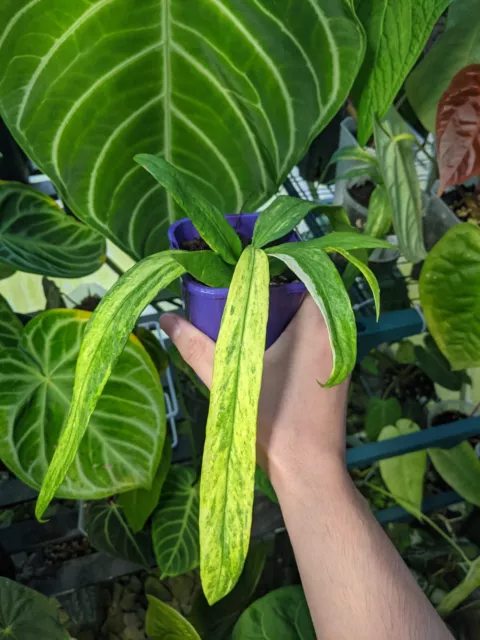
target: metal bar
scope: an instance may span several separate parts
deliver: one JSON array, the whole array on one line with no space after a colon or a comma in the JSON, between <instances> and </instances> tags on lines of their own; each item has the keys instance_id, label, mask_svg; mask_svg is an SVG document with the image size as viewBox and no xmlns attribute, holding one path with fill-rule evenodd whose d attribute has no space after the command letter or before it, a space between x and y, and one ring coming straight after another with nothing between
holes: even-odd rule
<instances>
[{"instance_id":1,"label":"metal bar","mask_svg":"<svg viewBox=\"0 0 480 640\"><path fill-rule=\"evenodd\" d=\"M424 320L418 311L413 308L392 312L382 314L377 322L375 317L364 317L357 322L358 340L358 362L362 359L374 348L385 342L391 342L398 341L404 338L421 333L424 328Z\"/></svg>"},{"instance_id":2,"label":"metal bar","mask_svg":"<svg viewBox=\"0 0 480 640\"><path fill-rule=\"evenodd\" d=\"M449 491L429 498L423 501L422 506L422 513L426 514L462 501L464 500L454 491ZM399 505L375 512L375 516L378 522L383 526L389 523L400 523L409 522L415 520L414 516L401 507Z\"/></svg>"}]
</instances>

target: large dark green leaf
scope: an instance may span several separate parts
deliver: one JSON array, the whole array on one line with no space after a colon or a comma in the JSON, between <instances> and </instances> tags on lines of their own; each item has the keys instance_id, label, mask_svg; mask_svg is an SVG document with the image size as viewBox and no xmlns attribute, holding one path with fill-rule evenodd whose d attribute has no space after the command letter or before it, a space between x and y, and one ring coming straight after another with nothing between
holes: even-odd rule
<instances>
[{"instance_id":1,"label":"large dark green leaf","mask_svg":"<svg viewBox=\"0 0 480 640\"><path fill-rule=\"evenodd\" d=\"M153 640L200 640L200 637L193 626L177 611L173 608L151 595L147 595L149 605L146 618L146 631L149 637Z\"/></svg>"},{"instance_id":2,"label":"large dark green leaf","mask_svg":"<svg viewBox=\"0 0 480 640\"><path fill-rule=\"evenodd\" d=\"M358 138L361 145L365 145L372 132L375 117L382 119L391 106L405 79L420 55L428 39L437 20L452 0L355 0L357 13L366 30L367 38L367 52L353 89L353 95L358 111Z\"/></svg>"},{"instance_id":3,"label":"large dark green leaf","mask_svg":"<svg viewBox=\"0 0 480 640\"><path fill-rule=\"evenodd\" d=\"M464 442L450 449L443 449L433 448L428 450L429 455L435 468L444 481L452 487L462 498L475 505L480 507L480 461L469 442Z\"/></svg>"},{"instance_id":4,"label":"large dark green leaf","mask_svg":"<svg viewBox=\"0 0 480 640\"><path fill-rule=\"evenodd\" d=\"M241 616L233 631L232 640L316 640L316 636L306 600L302 588L298 586L289 586L275 590L252 604Z\"/></svg>"},{"instance_id":5,"label":"large dark green leaf","mask_svg":"<svg viewBox=\"0 0 480 640\"><path fill-rule=\"evenodd\" d=\"M480 365L480 230L471 224L459 224L450 229L434 247L429 254L422 269L419 284L420 299L429 330L441 351L448 359L454 371Z\"/></svg>"},{"instance_id":6,"label":"large dark green leaf","mask_svg":"<svg viewBox=\"0 0 480 640\"><path fill-rule=\"evenodd\" d=\"M105 261L106 248L105 241L100 235L64 212L51 198L36 190L20 183L8 182L0 182L0 260L18 270L43 275L70 278L85 276L99 269Z\"/></svg>"},{"instance_id":7,"label":"large dark green leaf","mask_svg":"<svg viewBox=\"0 0 480 640\"><path fill-rule=\"evenodd\" d=\"M234 0L180 1L96 0L70 3L66 11L65 0L50 0L47 5L37 0L6 0L0 7L0 66L2 70L0 113L25 152L51 178L78 217L108 236L134 257L146 256L167 247L166 226L182 215L164 190L132 160L136 153L160 154L194 179L199 190L222 212L252 211L271 195L345 101L363 58L365 36L353 12L351 0L307 1L299 3Z\"/></svg>"},{"instance_id":8,"label":"large dark green leaf","mask_svg":"<svg viewBox=\"0 0 480 640\"><path fill-rule=\"evenodd\" d=\"M10 265L0 261L0 280L6 279L12 276L16 271L16 269Z\"/></svg>"},{"instance_id":9,"label":"large dark green leaf","mask_svg":"<svg viewBox=\"0 0 480 640\"><path fill-rule=\"evenodd\" d=\"M415 168L412 142L402 136L409 135L408 128L393 107L383 122L375 121L375 142L383 179L393 214L394 226L398 239L400 249L407 260L416 263L425 258L426 254L423 239L422 216L423 207L420 187Z\"/></svg>"},{"instance_id":10,"label":"large dark green leaf","mask_svg":"<svg viewBox=\"0 0 480 640\"><path fill-rule=\"evenodd\" d=\"M315 202L304 201L297 198L286 196L279 196L265 209L260 213L255 226L253 238L253 243L258 249L284 236L297 226L310 211L318 206Z\"/></svg>"},{"instance_id":11,"label":"large dark green leaf","mask_svg":"<svg viewBox=\"0 0 480 640\"><path fill-rule=\"evenodd\" d=\"M32 487L39 489L52 459L68 412L73 390L76 363L82 339L91 316L88 312L73 310L50 310L35 317L26 326L17 348L0 349L0 457L16 476ZM99 400L73 463L58 489L58 496L67 498L98 499L121 492L149 485L158 465L165 436L165 412L162 388L156 370L141 344L132 336L119 359Z\"/></svg>"},{"instance_id":12,"label":"large dark green leaf","mask_svg":"<svg viewBox=\"0 0 480 640\"><path fill-rule=\"evenodd\" d=\"M422 123L430 132L435 132L437 108L441 96L447 89L456 74L462 69L472 64L480 63L480 23L472 17L480 15L480 0L462 0L453 2L448 15L447 28L430 51L408 78L406 85L408 99Z\"/></svg>"},{"instance_id":13,"label":"large dark green leaf","mask_svg":"<svg viewBox=\"0 0 480 640\"><path fill-rule=\"evenodd\" d=\"M436 383L444 387L453 391L460 391L463 384L471 383L470 377L463 371L453 371L448 361L438 348L432 337L429 334L424 341L424 347L415 344L415 357L421 369Z\"/></svg>"},{"instance_id":14,"label":"large dark green leaf","mask_svg":"<svg viewBox=\"0 0 480 640\"><path fill-rule=\"evenodd\" d=\"M23 325L17 317L4 297L0 295L0 347L16 347L21 338L23 331Z\"/></svg>"},{"instance_id":15,"label":"large dark green leaf","mask_svg":"<svg viewBox=\"0 0 480 640\"><path fill-rule=\"evenodd\" d=\"M476 558L478 559L472 563L467 575L461 583L444 597L437 608L439 614L444 617L448 615L465 600L472 594L474 590L480 588L480 558Z\"/></svg>"},{"instance_id":16,"label":"large dark green leaf","mask_svg":"<svg viewBox=\"0 0 480 640\"><path fill-rule=\"evenodd\" d=\"M58 608L56 602L31 589L4 577L0 577L0 638L15 640L40 640L44 638L50 640L67 640L70 636L61 625L58 618Z\"/></svg>"},{"instance_id":17,"label":"large dark green leaf","mask_svg":"<svg viewBox=\"0 0 480 640\"><path fill-rule=\"evenodd\" d=\"M391 425L395 425L402 416L402 410L400 404L397 399L393 398L387 399L372 397L369 401L367 411L365 418L365 430L370 441L376 441L378 438L383 428Z\"/></svg>"},{"instance_id":18,"label":"large dark green leaf","mask_svg":"<svg viewBox=\"0 0 480 640\"><path fill-rule=\"evenodd\" d=\"M179 265L166 253L156 254L135 265L118 281L105 297L97 308L90 321L84 335L76 367L74 389L68 418L43 484L37 504L36 515L40 518L66 475L74 459L97 402L124 347L136 321L141 312L157 292L184 273L184 268ZM135 485L149 488L156 468L156 463L151 469L148 477Z\"/></svg>"},{"instance_id":19,"label":"large dark green leaf","mask_svg":"<svg viewBox=\"0 0 480 640\"><path fill-rule=\"evenodd\" d=\"M200 487L200 529L202 586L209 604L213 604L231 590L240 576L248 550L252 517L254 487L256 426L265 346L269 296L269 269L268 258L262 251L250 246L245 249L236 268L229 292L215 351L215 360Z\"/></svg>"},{"instance_id":20,"label":"large dark green leaf","mask_svg":"<svg viewBox=\"0 0 480 640\"><path fill-rule=\"evenodd\" d=\"M198 567L199 561L199 496L198 486L194 469L175 466L170 469L161 494L159 505L153 516L152 529L152 537L155 554L162 577L180 575Z\"/></svg>"}]
</instances>

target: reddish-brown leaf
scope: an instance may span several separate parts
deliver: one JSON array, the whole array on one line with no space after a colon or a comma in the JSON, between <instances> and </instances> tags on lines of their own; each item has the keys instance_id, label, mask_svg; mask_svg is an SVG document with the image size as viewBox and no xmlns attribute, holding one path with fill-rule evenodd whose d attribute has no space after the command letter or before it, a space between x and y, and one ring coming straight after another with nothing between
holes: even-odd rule
<instances>
[{"instance_id":1,"label":"reddish-brown leaf","mask_svg":"<svg viewBox=\"0 0 480 640\"><path fill-rule=\"evenodd\" d=\"M437 142L437 156L439 165L440 179L439 195L444 192L446 188L463 183L473 177L480 175L480 64L474 64L466 67L457 73L449 87L440 100L437 112L436 128Z\"/></svg>"}]
</instances>

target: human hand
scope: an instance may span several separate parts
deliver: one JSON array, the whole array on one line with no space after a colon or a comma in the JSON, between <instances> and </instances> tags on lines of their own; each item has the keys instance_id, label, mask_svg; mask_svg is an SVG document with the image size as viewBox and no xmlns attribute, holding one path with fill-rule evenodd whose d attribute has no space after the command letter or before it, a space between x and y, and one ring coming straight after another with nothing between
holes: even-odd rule
<instances>
[{"instance_id":1,"label":"human hand","mask_svg":"<svg viewBox=\"0 0 480 640\"><path fill-rule=\"evenodd\" d=\"M258 418L257 441L257 459L274 483L275 476L294 473L311 460L313 464L321 464L323 460L332 459L343 462L345 454L345 421L348 381L329 389L322 388L317 381L326 382L332 369L332 356L326 324L314 301L308 296L292 321L275 343L266 351ZM209 388L212 378L215 343L183 318L173 313L167 313L160 318L160 325L174 343L182 356Z\"/></svg>"}]
</instances>

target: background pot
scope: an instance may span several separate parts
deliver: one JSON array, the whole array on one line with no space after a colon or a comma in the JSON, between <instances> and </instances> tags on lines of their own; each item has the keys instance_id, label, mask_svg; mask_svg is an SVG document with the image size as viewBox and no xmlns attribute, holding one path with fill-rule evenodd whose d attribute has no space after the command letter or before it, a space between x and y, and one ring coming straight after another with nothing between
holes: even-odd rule
<instances>
[{"instance_id":1,"label":"background pot","mask_svg":"<svg viewBox=\"0 0 480 640\"><path fill-rule=\"evenodd\" d=\"M228 293L228 288L210 288L187 275L182 277L182 289L187 318L199 329L214 340L218 337L222 316ZM267 348L273 344L286 327L298 309L306 292L305 286L300 282L290 283L270 286L270 302L266 344ZM199 237L199 233L189 219L183 219L170 226L168 233L171 249L181 249L183 242ZM230 225L241 235L251 238L258 214L225 215ZM282 242L298 242L301 238L293 232L284 237Z\"/></svg>"}]
</instances>

